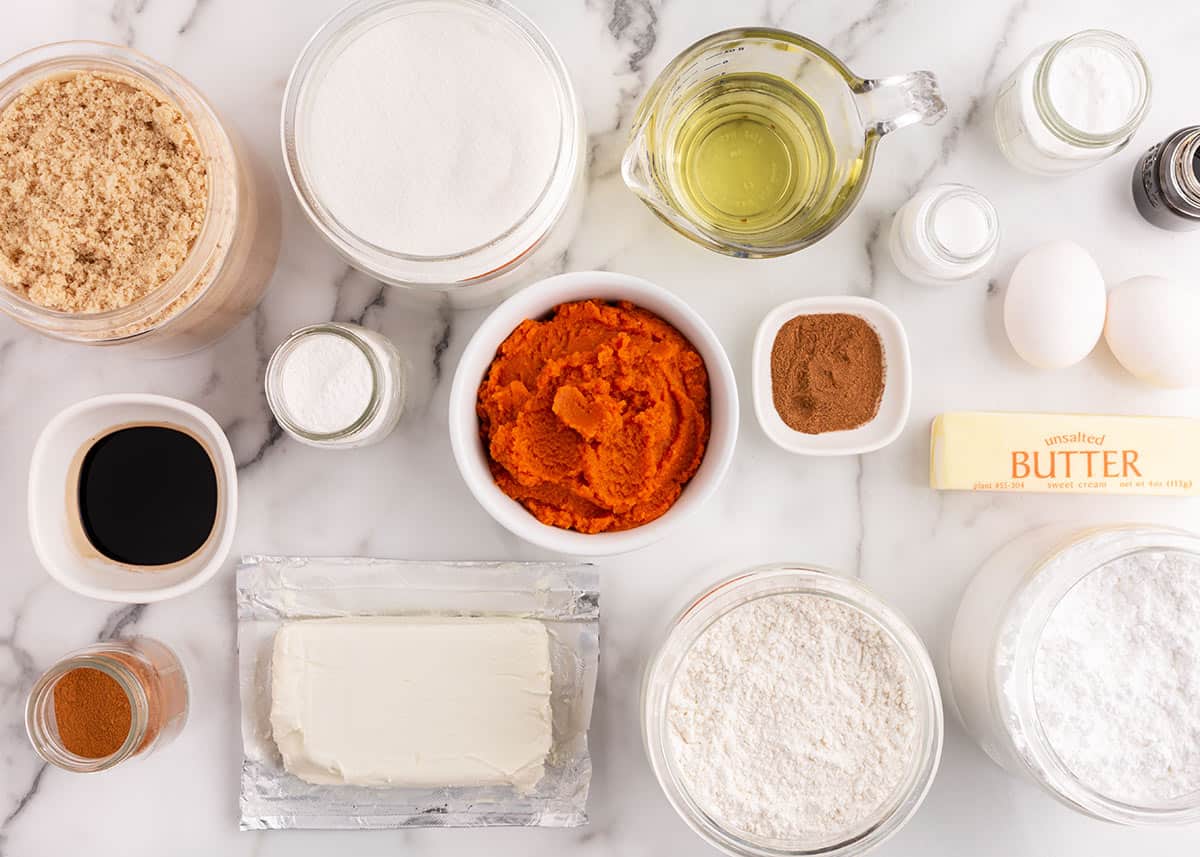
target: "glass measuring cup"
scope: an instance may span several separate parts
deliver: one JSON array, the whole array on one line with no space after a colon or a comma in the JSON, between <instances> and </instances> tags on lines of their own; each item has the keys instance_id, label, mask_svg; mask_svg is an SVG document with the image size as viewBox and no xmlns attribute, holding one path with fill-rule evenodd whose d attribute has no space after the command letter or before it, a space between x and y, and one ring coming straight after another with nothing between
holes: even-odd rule
<instances>
[{"instance_id":1,"label":"glass measuring cup","mask_svg":"<svg viewBox=\"0 0 1200 857\"><path fill-rule=\"evenodd\" d=\"M760 258L784 255L811 245L836 228L857 204L869 177L877 143L883 135L918 122L933 124L947 113L933 74L924 71L872 80L860 78L823 47L797 34L773 28L723 30L698 42L674 59L651 86L638 110L621 168L624 181L661 219L686 236L714 250L738 257Z\"/></svg>"}]
</instances>

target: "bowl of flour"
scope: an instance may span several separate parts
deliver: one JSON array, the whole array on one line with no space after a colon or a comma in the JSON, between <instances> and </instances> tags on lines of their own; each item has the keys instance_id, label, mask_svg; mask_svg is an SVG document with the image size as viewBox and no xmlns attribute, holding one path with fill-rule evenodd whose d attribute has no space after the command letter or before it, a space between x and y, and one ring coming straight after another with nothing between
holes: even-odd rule
<instances>
[{"instance_id":1,"label":"bowl of flour","mask_svg":"<svg viewBox=\"0 0 1200 857\"><path fill-rule=\"evenodd\" d=\"M942 743L943 717L936 676L924 645L910 625L862 584L816 568L772 565L747 572L717 584L686 604L647 666L643 687L643 732L648 758L669 801L695 832L730 855L864 854L897 832L919 808L937 770Z\"/></svg>"}]
</instances>

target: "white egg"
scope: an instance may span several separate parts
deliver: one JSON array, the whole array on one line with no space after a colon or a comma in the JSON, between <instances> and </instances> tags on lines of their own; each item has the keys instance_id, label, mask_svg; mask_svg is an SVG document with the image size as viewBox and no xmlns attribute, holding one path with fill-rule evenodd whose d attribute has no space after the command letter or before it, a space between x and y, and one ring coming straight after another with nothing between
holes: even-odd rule
<instances>
[{"instance_id":1,"label":"white egg","mask_svg":"<svg viewBox=\"0 0 1200 857\"><path fill-rule=\"evenodd\" d=\"M1108 299L1108 317L1105 329L1106 341L1119 362L1132 374L1145 382L1162 387L1179 388L1200 385L1200 296L1195 289L1177 281L1155 276L1140 276L1125 281L1114 288Z\"/></svg>"},{"instance_id":2,"label":"white egg","mask_svg":"<svg viewBox=\"0 0 1200 857\"><path fill-rule=\"evenodd\" d=\"M1103 332L1106 309L1105 283L1098 266L1090 254L1076 243L1065 240L1056 240L1035 247L1018 262L1009 281L1004 304L1004 318L1007 335L1016 352L1028 363L1041 368L1063 368L1079 362L1093 350Z\"/></svg>"}]
</instances>

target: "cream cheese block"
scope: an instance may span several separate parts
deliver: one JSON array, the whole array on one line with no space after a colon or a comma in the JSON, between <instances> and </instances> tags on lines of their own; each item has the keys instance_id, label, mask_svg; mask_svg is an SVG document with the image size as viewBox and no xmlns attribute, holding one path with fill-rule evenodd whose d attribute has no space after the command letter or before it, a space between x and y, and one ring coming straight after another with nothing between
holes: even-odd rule
<instances>
[{"instance_id":1,"label":"cream cheese block","mask_svg":"<svg viewBox=\"0 0 1200 857\"><path fill-rule=\"evenodd\" d=\"M287 623L275 635L272 663L271 724L286 770L309 783L423 787L512 785L522 792L532 790L544 774L545 761L552 744L550 636L542 622L506 618L366 617L307 620Z\"/></svg>"}]
</instances>

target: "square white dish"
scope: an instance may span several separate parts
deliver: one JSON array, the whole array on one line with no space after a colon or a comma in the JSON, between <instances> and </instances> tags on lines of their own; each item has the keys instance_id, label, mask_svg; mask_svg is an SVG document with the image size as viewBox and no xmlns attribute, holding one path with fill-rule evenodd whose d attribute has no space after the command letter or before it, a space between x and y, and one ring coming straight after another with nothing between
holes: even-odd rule
<instances>
[{"instance_id":1,"label":"square white dish","mask_svg":"<svg viewBox=\"0 0 1200 857\"><path fill-rule=\"evenodd\" d=\"M907 336L901 321L890 309L874 299L851 296L825 296L788 301L771 310L760 323L753 346L752 377L754 408L759 423L769 438L782 448L792 453L819 456L850 455L867 453L883 448L895 440L906 423L910 409L912 380L911 358ZM881 339L885 363L884 388L877 414L871 421L855 429L807 435L790 428L780 416L773 403L771 371L771 353L777 334L784 324L798 315L839 313L855 315L869 323Z\"/></svg>"}]
</instances>

